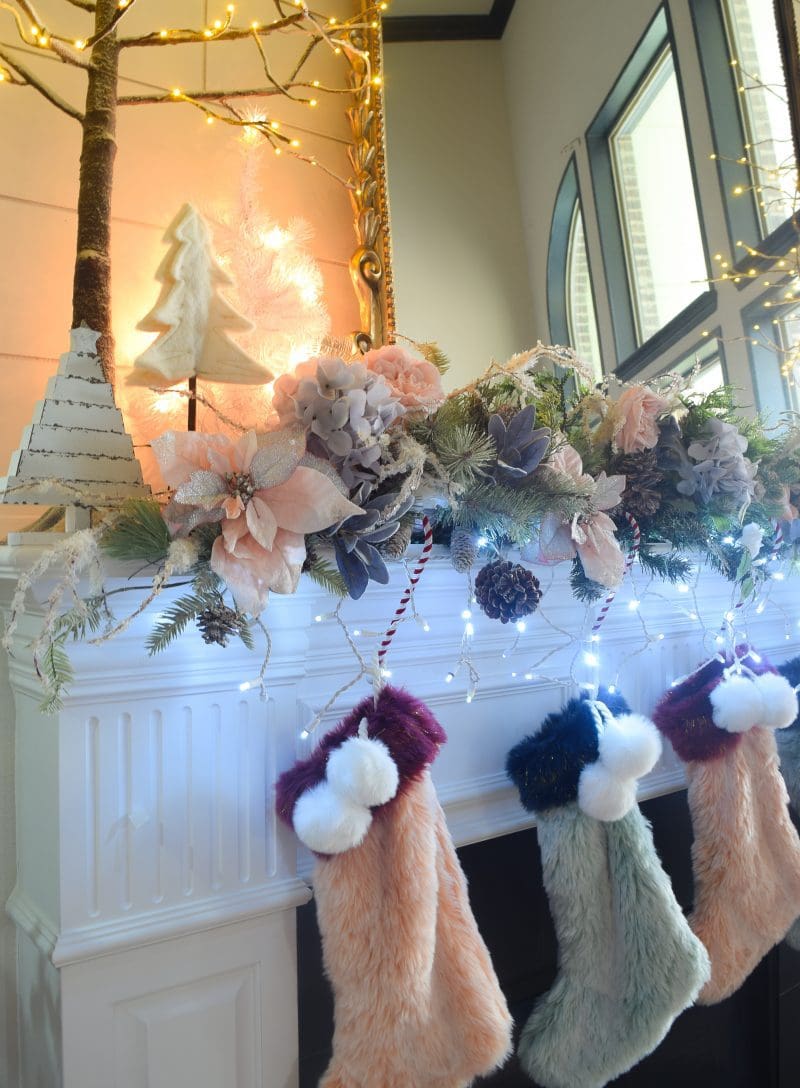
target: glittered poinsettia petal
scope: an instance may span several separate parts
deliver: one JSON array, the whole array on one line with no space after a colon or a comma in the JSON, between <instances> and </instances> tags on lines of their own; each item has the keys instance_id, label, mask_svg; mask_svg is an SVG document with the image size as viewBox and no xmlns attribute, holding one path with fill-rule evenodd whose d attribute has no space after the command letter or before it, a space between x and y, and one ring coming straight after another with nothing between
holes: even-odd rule
<instances>
[{"instance_id":1,"label":"glittered poinsettia petal","mask_svg":"<svg viewBox=\"0 0 800 1088\"><path fill-rule=\"evenodd\" d=\"M210 435L197 432L177 432L171 431L152 440L151 447L158 462L161 473L167 485L174 488L186 482L195 471L209 468L209 450L230 448L230 439L224 435Z\"/></svg>"},{"instance_id":2,"label":"glittered poinsettia petal","mask_svg":"<svg viewBox=\"0 0 800 1088\"><path fill-rule=\"evenodd\" d=\"M250 473L254 484L257 489L271 488L288 480L304 455L306 446L304 428L293 427L272 432L262 437L258 451L254 454L250 463Z\"/></svg>"},{"instance_id":3,"label":"glittered poinsettia petal","mask_svg":"<svg viewBox=\"0 0 800 1088\"><path fill-rule=\"evenodd\" d=\"M175 493L175 500L181 504L199 506L208 510L221 506L227 495L227 490L224 479L218 474L209 470L200 470L192 473L188 480L179 486Z\"/></svg>"},{"instance_id":4,"label":"glittered poinsettia petal","mask_svg":"<svg viewBox=\"0 0 800 1088\"><path fill-rule=\"evenodd\" d=\"M269 505L256 493L247 505L246 512L246 522L248 528L258 544L267 549L272 548L278 526L276 518Z\"/></svg>"}]
</instances>

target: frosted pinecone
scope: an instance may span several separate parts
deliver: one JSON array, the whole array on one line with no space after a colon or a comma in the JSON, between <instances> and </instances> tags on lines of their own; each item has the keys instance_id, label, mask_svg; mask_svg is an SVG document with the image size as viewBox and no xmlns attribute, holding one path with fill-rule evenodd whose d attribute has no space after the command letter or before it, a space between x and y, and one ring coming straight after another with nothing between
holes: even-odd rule
<instances>
[{"instance_id":1,"label":"frosted pinecone","mask_svg":"<svg viewBox=\"0 0 800 1088\"><path fill-rule=\"evenodd\" d=\"M542 593L538 579L526 568L519 564L504 560L497 560L482 567L475 581L475 596L478 603L487 616L505 623L518 620L535 611L542 597Z\"/></svg>"},{"instance_id":2,"label":"frosted pinecone","mask_svg":"<svg viewBox=\"0 0 800 1088\"><path fill-rule=\"evenodd\" d=\"M403 518L398 529L394 535L378 546L378 550L385 559L399 560L403 558L411 542L414 524L414 514L407 514Z\"/></svg>"},{"instance_id":3,"label":"frosted pinecone","mask_svg":"<svg viewBox=\"0 0 800 1088\"><path fill-rule=\"evenodd\" d=\"M636 518L650 517L657 513L661 505L661 493L664 476L658 466L656 451L652 449L620 455L614 461L613 472L625 476L626 484L621 499L620 510L629 513Z\"/></svg>"},{"instance_id":4,"label":"frosted pinecone","mask_svg":"<svg viewBox=\"0 0 800 1088\"><path fill-rule=\"evenodd\" d=\"M453 530L450 542L450 556L453 567L459 573L467 573L477 561L479 550L475 534L469 530L457 528Z\"/></svg>"},{"instance_id":5,"label":"frosted pinecone","mask_svg":"<svg viewBox=\"0 0 800 1088\"><path fill-rule=\"evenodd\" d=\"M215 644L225 647L232 635L238 634L242 620L242 616L238 611L223 604L212 605L200 612L196 618L196 624L206 644Z\"/></svg>"}]
</instances>

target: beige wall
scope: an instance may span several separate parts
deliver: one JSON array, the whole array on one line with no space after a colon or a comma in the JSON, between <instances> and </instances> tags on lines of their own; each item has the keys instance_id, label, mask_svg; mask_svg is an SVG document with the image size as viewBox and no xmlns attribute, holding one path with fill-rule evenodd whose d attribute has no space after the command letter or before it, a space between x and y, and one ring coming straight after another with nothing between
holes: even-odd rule
<instances>
[{"instance_id":1,"label":"beige wall","mask_svg":"<svg viewBox=\"0 0 800 1088\"><path fill-rule=\"evenodd\" d=\"M500 42L396 43L385 48L388 160L398 331L419 340L437 340L453 362L447 381L452 388L481 374L493 357L501 361L532 344L545 331L532 320L532 302L522 235L518 192L512 161L512 138L505 98Z\"/></svg>"},{"instance_id":2,"label":"beige wall","mask_svg":"<svg viewBox=\"0 0 800 1088\"><path fill-rule=\"evenodd\" d=\"M0 263L0 476L60 353L68 348L80 126L40 98L34 90L1 84L0 89L0 232L3 259ZM208 126L202 114L187 105L162 105L120 109L112 227L114 325L120 363L128 362L152 338L133 327L152 305L157 292L153 274L163 254L162 233L182 204L188 200L207 211L236 198L242 155L235 130L219 124ZM265 209L281 223L298 214L308 221L316 234L311 247L322 268L335 332L345 335L358 326L358 313L347 264L355 243L348 192L318 169L268 151L264 152L262 178ZM252 42L125 51L122 60L121 94L140 93L149 88L240 86L262 85L265 77ZM345 98L321 99L317 110L281 103L275 112L320 159L341 174L347 174ZM120 28L129 35L164 26L206 26L204 0L163 0L135 7ZM79 106L84 77L51 58L28 50L19 57ZM76 37L87 34L86 16L64 0L47 0L37 6L52 31L60 27ZM324 50L312 75L342 85L343 68ZM0 507L0 533L30 518L25 508ZM237 22L264 17L262 2L244 0L237 4ZM15 42L12 18L0 10L0 42ZM212 19L225 4L208 4ZM285 38L278 45L297 53Z\"/></svg>"}]
</instances>

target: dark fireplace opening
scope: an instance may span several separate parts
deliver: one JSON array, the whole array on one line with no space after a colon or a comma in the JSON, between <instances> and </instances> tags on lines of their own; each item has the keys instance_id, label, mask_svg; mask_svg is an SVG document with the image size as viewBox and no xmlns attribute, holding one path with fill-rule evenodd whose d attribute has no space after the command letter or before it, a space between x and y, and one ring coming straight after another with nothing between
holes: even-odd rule
<instances>
[{"instance_id":1,"label":"dark fireplace opening","mask_svg":"<svg viewBox=\"0 0 800 1088\"><path fill-rule=\"evenodd\" d=\"M661 1045L639 1065L613 1082L621 1088L780 1088L796 1088L800 1061L800 955L782 943L765 959L737 993L717 1006L689 1009L680 1016ZM535 828L463 847L457 852L468 881L473 912L491 955L518 1031L538 996L550 987L557 971L557 943L543 886ZM321 945L313 900L297 911L300 1088L316 1088L329 1060L333 1026L333 998L322 968ZM685 791L646 801L641 808L653 827L655 844L682 908L687 911L692 904L691 825ZM475 1083L490 1088L531 1088L533 1083L513 1057L502 1070Z\"/></svg>"}]
</instances>

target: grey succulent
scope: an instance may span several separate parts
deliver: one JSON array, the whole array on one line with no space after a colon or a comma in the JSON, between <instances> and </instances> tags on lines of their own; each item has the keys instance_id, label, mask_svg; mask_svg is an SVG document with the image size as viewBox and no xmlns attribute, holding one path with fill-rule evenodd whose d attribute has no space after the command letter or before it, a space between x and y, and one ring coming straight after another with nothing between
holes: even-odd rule
<instances>
[{"instance_id":1,"label":"grey succulent","mask_svg":"<svg viewBox=\"0 0 800 1088\"><path fill-rule=\"evenodd\" d=\"M386 542L398 532L403 515L407 513L413 502L412 496L397 509L389 520L385 520L385 511L396 503L397 493L383 494L369 498L370 484L364 481L351 493L351 501L362 508L363 513L351 516L321 534L332 542L338 568L347 586L350 596L357 600L362 596L370 580L383 584L389 582L389 572L377 546Z\"/></svg>"},{"instance_id":2,"label":"grey succulent","mask_svg":"<svg viewBox=\"0 0 800 1088\"><path fill-rule=\"evenodd\" d=\"M536 410L534 405L529 405L513 415L507 424L500 414L491 415L487 429L497 449L497 461L494 471L495 478L500 482L513 485L522 481L538 467L550 444L551 433L548 427L535 428Z\"/></svg>"}]
</instances>

